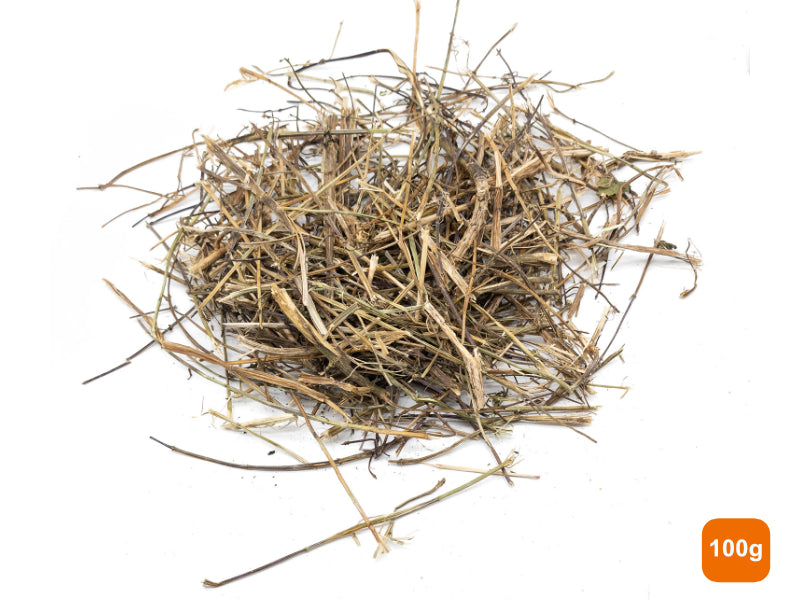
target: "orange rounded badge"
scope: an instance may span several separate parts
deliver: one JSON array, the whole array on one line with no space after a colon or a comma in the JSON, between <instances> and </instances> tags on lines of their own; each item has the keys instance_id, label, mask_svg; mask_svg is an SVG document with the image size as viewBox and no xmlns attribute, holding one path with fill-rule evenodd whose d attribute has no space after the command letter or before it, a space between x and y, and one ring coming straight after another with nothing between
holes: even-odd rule
<instances>
[{"instance_id":1,"label":"orange rounded badge","mask_svg":"<svg viewBox=\"0 0 800 600\"><path fill-rule=\"evenodd\" d=\"M766 523L758 519L741 518L735 519L720 518L711 520L704 526L702 533L702 567L704 575L710 580L716 582L757 582L763 580L770 572L770 530Z\"/></svg>"}]
</instances>

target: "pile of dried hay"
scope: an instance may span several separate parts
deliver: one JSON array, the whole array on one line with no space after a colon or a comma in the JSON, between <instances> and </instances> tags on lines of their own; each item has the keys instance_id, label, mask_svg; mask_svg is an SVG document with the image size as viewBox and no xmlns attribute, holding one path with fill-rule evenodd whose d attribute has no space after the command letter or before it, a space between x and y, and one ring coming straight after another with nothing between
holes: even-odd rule
<instances>
[{"instance_id":1,"label":"pile of dried hay","mask_svg":"<svg viewBox=\"0 0 800 600\"><path fill-rule=\"evenodd\" d=\"M233 397L247 397L299 418L321 442L349 430L374 441L374 449L335 460L326 449L327 465L375 457L391 449L398 454L412 438L452 437L451 448L468 439L481 439L495 454L500 472L510 473L492 446L491 434L523 421L577 426L587 422L592 379L618 353L598 346L606 315L591 332L580 331L573 321L587 294L617 310L605 296L602 282L613 253L632 251L671 258L696 266L697 259L658 239L652 247L629 245L624 239L636 230L653 199L668 190L667 179L687 152L647 153L632 149L617 156L558 127L550 119L561 115L551 102L549 117L542 107L544 95L577 87L531 76L478 79L475 68L455 88L409 67L390 50L285 69L286 86L273 74L243 69L240 83L264 81L288 93L293 117L282 107L266 122L229 141L205 138L179 152L197 157L200 180L162 198L163 203L147 216L152 220L178 212L177 228L163 239L168 250L163 267L164 287L152 316L136 309L156 343L191 370L223 385ZM358 61L375 54L389 55L398 69L395 76L326 77L317 73L338 60ZM193 309L182 313L173 305L174 284L186 287ZM235 425L235 416L213 413ZM397 460L401 465L430 457ZM362 513L365 528L375 525ZM259 423L241 426L251 432ZM297 463L297 468L321 466Z\"/></svg>"}]
</instances>

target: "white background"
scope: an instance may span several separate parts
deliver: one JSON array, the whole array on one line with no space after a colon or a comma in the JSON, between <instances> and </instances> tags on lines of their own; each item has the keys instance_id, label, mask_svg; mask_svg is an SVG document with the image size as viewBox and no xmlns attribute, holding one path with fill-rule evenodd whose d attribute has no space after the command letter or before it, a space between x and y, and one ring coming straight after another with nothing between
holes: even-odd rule
<instances>
[{"instance_id":1,"label":"white background","mask_svg":"<svg viewBox=\"0 0 800 600\"><path fill-rule=\"evenodd\" d=\"M152 351L115 375L86 387L80 381L118 362L146 341L126 309L100 281L106 276L146 306L153 281L136 265L154 238L125 218L101 230L104 221L142 199L121 191L77 193L78 185L95 185L145 157L187 144L192 130L232 135L254 115L235 111L257 104L260 91L222 92L241 66L276 67L282 58L304 61L328 56L340 21L344 20L337 55L389 46L410 62L414 31L413 2L230 2L44 3L5 11L3 40L2 150L4 374L2 442L2 594L10 598L76 597L89 598L420 597L675 598L786 598L797 588L800 530L797 506L797 388L796 231L799 216L793 145L798 136L792 68L798 57L791 16L767 3L524 2L463 0L456 35L471 42L472 64L516 21L519 27L500 47L515 69L575 82L617 73L610 81L558 99L565 111L645 150L703 150L681 169L686 180L655 205L643 236L646 244L665 221L665 238L681 246L691 237L704 261L697 292L683 301L677 295L692 282L686 267L656 263L620 335L626 361L602 376L607 383L630 385L628 394L602 393L596 422L586 430L598 444L559 428L520 428L499 446L522 452L520 471L542 476L511 488L498 478L396 524L395 533L414 539L373 561L374 540L361 534L361 548L346 540L234 585L214 591L201 588L202 578L219 579L252 568L353 524L359 517L331 473L261 474L230 470L178 456L150 441L148 436L230 460L267 463L265 445L217 428L202 411L222 404L219 391L192 380L166 356ZM703 578L700 560L702 526L718 516L764 519L772 531L772 570L765 581L754 584L718 584ZM342 470L368 513L380 514L432 485L444 473L419 466L401 472L376 463L377 482L361 467ZM426 1L423 5L419 66L443 64L453 3ZM148 181L174 186L174 165L150 171ZM457 460L486 467L492 460L480 449ZM470 477L444 472L450 487Z\"/></svg>"}]
</instances>

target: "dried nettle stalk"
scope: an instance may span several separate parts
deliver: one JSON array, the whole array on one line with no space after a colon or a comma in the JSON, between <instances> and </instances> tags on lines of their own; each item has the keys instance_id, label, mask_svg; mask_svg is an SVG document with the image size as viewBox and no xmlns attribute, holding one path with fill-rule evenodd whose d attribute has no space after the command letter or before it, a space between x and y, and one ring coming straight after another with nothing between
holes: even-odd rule
<instances>
[{"instance_id":1,"label":"dried nettle stalk","mask_svg":"<svg viewBox=\"0 0 800 600\"><path fill-rule=\"evenodd\" d=\"M624 311L605 296L603 282L611 260L624 251L643 253L646 267L655 255L697 266L698 259L657 238L652 246L632 245L624 240L637 229L652 200L668 190L667 180L687 153L628 150L618 156L563 129L556 122L575 123L556 109L550 96L579 87L535 77L478 78L479 65L464 75L434 78L409 66L393 52L383 49L355 56L290 67L270 73L244 68L236 85L262 81L286 92L290 106L231 140L205 138L174 153L197 157L198 182L162 196L160 205L147 215L151 223L176 212L176 229L164 237L163 286L153 313L146 314L114 288L136 312L156 343L193 372L225 387L230 398L249 398L295 419L321 444L326 460L310 464L265 435L275 418L240 423L231 410L213 415L276 446L294 464L246 468L294 470L332 466L361 514L362 523L256 571L364 528L370 529L383 550L388 532L376 528L439 500L491 474L515 475L492 446L492 435L520 422L581 426L589 421L591 384L597 372L619 354L609 342L601 351L599 340L609 311ZM338 464L390 454L398 465L427 461L412 440L446 438L438 456L467 440L482 440L496 460L498 466L462 487L381 517L368 518L340 474ZM330 76L328 66L346 60L349 68L378 55L389 56L397 71L391 75ZM373 449L335 458L327 448L346 432L371 440ZM608 305L592 331L584 332L574 323L581 302L588 298ZM186 312L175 307L176 285L186 290L193 306ZM215 460L170 446L172 450L207 460ZM128 170L101 188L112 187Z\"/></svg>"}]
</instances>

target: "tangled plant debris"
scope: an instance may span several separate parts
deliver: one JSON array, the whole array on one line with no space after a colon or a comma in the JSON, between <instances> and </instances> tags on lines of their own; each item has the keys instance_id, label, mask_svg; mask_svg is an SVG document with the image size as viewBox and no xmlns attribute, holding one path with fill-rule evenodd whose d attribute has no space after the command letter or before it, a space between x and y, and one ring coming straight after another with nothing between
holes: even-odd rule
<instances>
[{"instance_id":1,"label":"tangled plant debris","mask_svg":"<svg viewBox=\"0 0 800 600\"><path fill-rule=\"evenodd\" d=\"M658 238L651 247L628 243L654 199L668 191L668 181L686 152L644 152L630 147L619 156L560 127L575 122L557 109L551 97L578 87L535 76L478 77L482 62L464 74L450 72L446 63L437 79L408 65L389 49L286 68L270 73L244 68L236 85L259 83L280 88L289 101L234 139L204 138L172 154L197 157L198 181L161 196L146 218L152 223L176 216L176 228L160 239L167 251L162 265L149 267L164 276L154 312L142 311L120 291L112 287L138 315L153 341L194 373L222 385L230 398L249 398L273 410L271 417L242 423L231 410L211 413L231 426L261 437L284 454L293 464L247 468L295 470L332 466L360 513L362 522L317 545L369 528L383 549L387 533L376 529L495 473L511 477L510 464L493 449L492 437L518 423L559 424L574 428L589 422L594 375L620 353L611 343L599 344L609 312L625 312L606 296L604 281L611 264L624 251L646 256L642 278L654 255L682 261L695 270L699 259ZM338 464L388 455L399 465L429 460L473 439L486 445L498 465L463 487L381 517L367 517L339 471ZM289 414L319 442L326 460L311 464L268 436L267 429L278 421L273 411ZM389 57L396 74L330 76L331 65L352 67L375 56ZM371 442L372 449L334 458L328 448L346 433ZM574 319L588 297L606 306L593 330L581 331ZM421 456L415 441L437 438L447 442L433 455ZM189 311L177 307L175 286L184 288L192 302ZM156 158L125 171L101 188L115 187L121 178ZM314 545L243 575L250 574L312 549ZM171 449L203 460L219 461L165 444Z\"/></svg>"}]
</instances>

